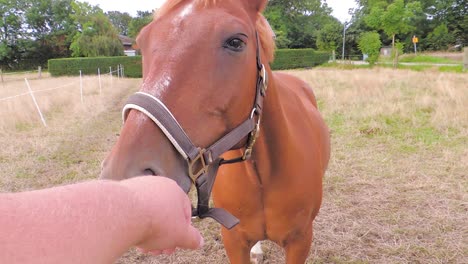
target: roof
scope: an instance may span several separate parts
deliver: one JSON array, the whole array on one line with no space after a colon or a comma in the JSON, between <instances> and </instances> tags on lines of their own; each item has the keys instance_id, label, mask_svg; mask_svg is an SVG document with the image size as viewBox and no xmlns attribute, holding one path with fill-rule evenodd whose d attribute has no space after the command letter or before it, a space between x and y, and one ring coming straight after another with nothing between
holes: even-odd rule
<instances>
[{"instance_id":1,"label":"roof","mask_svg":"<svg viewBox=\"0 0 468 264\"><path fill-rule=\"evenodd\" d=\"M134 39L131 38L123 35L120 35L118 36L120 40L124 46L132 46L134 42Z\"/></svg>"}]
</instances>

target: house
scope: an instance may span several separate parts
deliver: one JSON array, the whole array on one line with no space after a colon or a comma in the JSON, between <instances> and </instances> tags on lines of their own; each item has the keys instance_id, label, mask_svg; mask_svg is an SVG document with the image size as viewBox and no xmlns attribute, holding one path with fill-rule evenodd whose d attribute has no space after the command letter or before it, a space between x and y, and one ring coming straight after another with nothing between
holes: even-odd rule
<instances>
[{"instance_id":1,"label":"house","mask_svg":"<svg viewBox=\"0 0 468 264\"><path fill-rule=\"evenodd\" d=\"M123 35L120 35L118 36L124 48L124 52L126 56L136 56L138 52L135 48L134 41L135 40L131 38Z\"/></svg>"},{"instance_id":2,"label":"house","mask_svg":"<svg viewBox=\"0 0 468 264\"><path fill-rule=\"evenodd\" d=\"M381 56L386 57L391 57L392 51L392 47L390 46L384 46L386 47L382 47L380 52Z\"/></svg>"}]
</instances>

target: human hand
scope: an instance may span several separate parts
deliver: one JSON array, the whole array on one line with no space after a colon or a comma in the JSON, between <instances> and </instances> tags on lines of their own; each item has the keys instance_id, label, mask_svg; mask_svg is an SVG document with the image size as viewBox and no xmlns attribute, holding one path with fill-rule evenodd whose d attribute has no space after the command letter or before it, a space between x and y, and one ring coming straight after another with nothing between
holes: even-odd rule
<instances>
[{"instance_id":1,"label":"human hand","mask_svg":"<svg viewBox=\"0 0 468 264\"><path fill-rule=\"evenodd\" d=\"M143 238L136 246L141 249L144 253L150 253L155 255L164 254L172 254L176 248L191 249L200 249L203 245L203 239L198 230L191 225L191 204L188 197L177 184L175 181L164 177L147 176L128 179L120 183L130 188L136 194L137 200L148 219L148 226Z\"/></svg>"}]
</instances>

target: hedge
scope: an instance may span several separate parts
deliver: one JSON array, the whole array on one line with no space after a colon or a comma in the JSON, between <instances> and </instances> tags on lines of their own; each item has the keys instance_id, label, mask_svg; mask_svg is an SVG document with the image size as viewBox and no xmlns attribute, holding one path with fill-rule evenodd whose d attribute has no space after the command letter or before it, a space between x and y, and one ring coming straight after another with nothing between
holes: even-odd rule
<instances>
[{"instance_id":1,"label":"hedge","mask_svg":"<svg viewBox=\"0 0 468 264\"><path fill-rule=\"evenodd\" d=\"M131 57L127 56L117 57L104 57L82 58L53 59L49 60L48 65L49 72L53 76L74 76L79 75L80 69L84 75L97 74L98 67L103 74L109 72L111 66L113 71L117 69L118 65L123 65L124 69L124 73L126 77L135 78L142 78L142 60L140 56Z\"/></svg>"},{"instance_id":2,"label":"hedge","mask_svg":"<svg viewBox=\"0 0 468 264\"><path fill-rule=\"evenodd\" d=\"M129 57L125 56L123 57L107 57L85 58L53 59L48 61L49 71L52 76L79 75L80 69L84 75L97 74L97 69L100 68L102 73L109 72L109 67L116 69L119 64L124 65L125 77L138 78L142 78L142 62L141 56ZM270 67L274 70L278 70L313 67L328 62L330 55L327 53L314 51L313 49L280 49L276 51L275 60Z\"/></svg>"},{"instance_id":3,"label":"hedge","mask_svg":"<svg viewBox=\"0 0 468 264\"><path fill-rule=\"evenodd\" d=\"M275 59L271 66L272 70L296 69L297 68L307 68L317 66L326 63L330 59L330 54L326 52L318 52L312 49L278 49L275 54Z\"/></svg>"}]
</instances>

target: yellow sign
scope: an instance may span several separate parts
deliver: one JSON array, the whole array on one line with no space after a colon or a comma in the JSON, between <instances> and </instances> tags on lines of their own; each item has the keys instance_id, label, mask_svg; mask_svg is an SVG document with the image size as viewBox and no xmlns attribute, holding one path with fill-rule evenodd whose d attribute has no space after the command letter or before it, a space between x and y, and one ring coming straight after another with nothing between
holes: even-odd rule
<instances>
[{"instance_id":1,"label":"yellow sign","mask_svg":"<svg viewBox=\"0 0 468 264\"><path fill-rule=\"evenodd\" d=\"M414 44L415 43L418 43L419 41L419 40L415 35L412 40Z\"/></svg>"}]
</instances>

